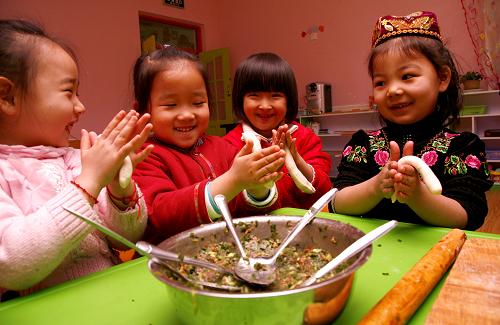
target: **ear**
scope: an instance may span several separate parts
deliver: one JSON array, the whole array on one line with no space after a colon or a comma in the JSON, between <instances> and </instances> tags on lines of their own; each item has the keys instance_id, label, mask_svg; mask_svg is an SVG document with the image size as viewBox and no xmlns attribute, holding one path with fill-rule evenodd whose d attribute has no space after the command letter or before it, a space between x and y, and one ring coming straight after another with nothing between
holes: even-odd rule
<instances>
[{"instance_id":1,"label":"ear","mask_svg":"<svg viewBox=\"0 0 500 325\"><path fill-rule=\"evenodd\" d=\"M440 73L439 71L439 80L440 78L439 87L439 92L443 92L446 91L450 83L451 79L451 70L449 66L444 66L441 69Z\"/></svg>"},{"instance_id":2,"label":"ear","mask_svg":"<svg viewBox=\"0 0 500 325\"><path fill-rule=\"evenodd\" d=\"M0 111L6 114L11 115L15 112L15 104L14 89L14 85L7 77L0 76Z\"/></svg>"}]
</instances>

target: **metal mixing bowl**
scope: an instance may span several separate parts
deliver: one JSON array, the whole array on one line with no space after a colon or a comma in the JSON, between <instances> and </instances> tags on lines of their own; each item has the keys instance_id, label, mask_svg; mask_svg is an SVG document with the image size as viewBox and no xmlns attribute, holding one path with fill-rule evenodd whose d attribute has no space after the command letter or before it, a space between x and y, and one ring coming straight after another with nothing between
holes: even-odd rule
<instances>
[{"instance_id":1,"label":"metal mixing bowl","mask_svg":"<svg viewBox=\"0 0 500 325\"><path fill-rule=\"evenodd\" d=\"M174 304L176 315L180 323L191 324L290 324L317 323L309 317L304 316L314 303L316 313L320 312L330 322L334 316L331 308L342 309L350 292L350 287L355 270L364 264L371 254L372 247L370 246L350 259L350 265L332 278L306 287L283 291L250 293L233 293L203 289L194 289L184 283L173 280L165 274L165 268L151 260L148 264L151 272L156 278L165 283L170 296L170 301ZM365 234L361 230L341 222L327 219L317 218L298 235L291 245L298 244L304 247L312 247L325 249L335 256ZM233 241L231 236L226 230L225 221L200 226L183 232L167 239L158 246L185 255L193 256L208 242ZM253 233L260 238L269 238L271 234L270 224L275 225L279 238L283 238L302 217L294 216L257 216L234 219L235 224L242 222L259 222ZM337 299L341 292L345 299Z\"/></svg>"}]
</instances>

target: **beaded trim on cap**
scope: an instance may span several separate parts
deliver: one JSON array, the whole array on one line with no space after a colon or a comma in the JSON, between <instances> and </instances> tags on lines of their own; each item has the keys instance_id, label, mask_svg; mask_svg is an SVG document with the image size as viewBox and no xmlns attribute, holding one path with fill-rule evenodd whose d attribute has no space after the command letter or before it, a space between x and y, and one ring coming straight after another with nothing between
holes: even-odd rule
<instances>
[{"instance_id":1,"label":"beaded trim on cap","mask_svg":"<svg viewBox=\"0 0 500 325\"><path fill-rule=\"evenodd\" d=\"M419 11L406 16L383 16L378 19L374 29L372 40L372 48L378 45L389 38L403 36L422 36L431 37L441 41L443 41L441 37L436 15L434 13L425 11Z\"/></svg>"}]
</instances>

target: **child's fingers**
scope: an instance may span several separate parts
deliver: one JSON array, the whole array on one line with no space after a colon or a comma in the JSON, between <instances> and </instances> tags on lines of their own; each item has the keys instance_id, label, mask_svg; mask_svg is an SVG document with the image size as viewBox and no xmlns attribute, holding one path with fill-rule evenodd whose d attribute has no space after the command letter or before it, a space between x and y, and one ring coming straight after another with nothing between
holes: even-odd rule
<instances>
[{"instance_id":1,"label":"child's fingers","mask_svg":"<svg viewBox=\"0 0 500 325\"><path fill-rule=\"evenodd\" d=\"M278 144L278 133L274 128L272 131L272 144L274 145Z\"/></svg>"},{"instance_id":2,"label":"child's fingers","mask_svg":"<svg viewBox=\"0 0 500 325\"><path fill-rule=\"evenodd\" d=\"M120 146L129 141L135 129L138 119L138 113L132 110L127 113L119 120L115 118L112 120L106 129L106 131L101 134L100 138L111 143L115 143Z\"/></svg>"},{"instance_id":3,"label":"child's fingers","mask_svg":"<svg viewBox=\"0 0 500 325\"><path fill-rule=\"evenodd\" d=\"M292 138L289 147L289 149L291 153L295 160L296 160L297 156L298 156L298 152L296 146L296 138Z\"/></svg>"},{"instance_id":4,"label":"child's fingers","mask_svg":"<svg viewBox=\"0 0 500 325\"><path fill-rule=\"evenodd\" d=\"M253 146L253 142L250 140L246 140L245 144L240 150L235 157L235 158L239 158L240 157L245 156L252 153Z\"/></svg>"},{"instance_id":5,"label":"child's fingers","mask_svg":"<svg viewBox=\"0 0 500 325\"><path fill-rule=\"evenodd\" d=\"M407 142L406 142L403 149L403 153L402 156L406 156L413 155L414 142L413 141L409 141Z\"/></svg>"},{"instance_id":6,"label":"child's fingers","mask_svg":"<svg viewBox=\"0 0 500 325\"><path fill-rule=\"evenodd\" d=\"M132 156L132 160L134 168L141 162L151 153L154 148L154 145L151 144L147 146L147 147L131 156Z\"/></svg>"},{"instance_id":7,"label":"child's fingers","mask_svg":"<svg viewBox=\"0 0 500 325\"><path fill-rule=\"evenodd\" d=\"M281 172L275 172L271 173L265 174L258 179L258 183L263 184L270 182L275 182L279 180L283 175L283 173Z\"/></svg>"},{"instance_id":8,"label":"child's fingers","mask_svg":"<svg viewBox=\"0 0 500 325\"><path fill-rule=\"evenodd\" d=\"M144 127L141 131L141 133L136 135L126 144L127 148L129 144L134 152L135 151L139 149L144 143L148 138L150 134L153 127L152 124L148 123Z\"/></svg>"},{"instance_id":9,"label":"child's fingers","mask_svg":"<svg viewBox=\"0 0 500 325\"><path fill-rule=\"evenodd\" d=\"M398 166L398 172L404 175L405 175L413 177L417 174L416 170L413 166L405 164Z\"/></svg>"},{"instance_id":10,"label":"child's fingers","mask_svg":"<svg viewBox=\"0 0 500 325\"><path fill-rule=\"evenodd\" d=\"M114 143L115 141L118 145L122 145L127 142L128 142L134 131L135 130L138 118L137 117L135 111L130 111L118 124L108 135L106 138L110 141Z\"/></svg>"},{"instance_id":11,"label":"child's fingers","mask_svg":"<svg viewBox=\"0 0 500 325\"><path fill-rule=\"evenodd\" d=\"M136 133L140 133L144 128L150 120L150 114L146 113L147 114L141 115L136 124Z\"/></svg>"},{"instance_id":12,"label":"child's fingers","mask_svg":"<svg viewBox=\"0 0 500 325\"><path fill-rule=\"evenodd\" d=\"M260 169L267 165L272 164L277 160L282 158L281 162L284 163L284 158L285 154L284 150L280 149L276 146L271 146L273 147L266 148L256 153L256 160L257 158L256 164L259 169Z\"/></svg>"},{"instance_id":13,"label":"child's fingers","mask_svg":"<svg viewBox=\"0 0 500 325\"><path fill-rule=\"evenodd\" d=\"M390 141L390 161L398 161L400 157L400 152L399 145L394 141Z\"/></svg>"},{"instance_id":14,"label":"child's fingers","mask_svg":"<svg viewBox=\"0 0 500 325\"><path fill-rule=\"evenodd\" d=\"M266 175L275 175L275 173L279 173L284 164L284 158L279 158L269 163L268 163L262 166L256 166L257 170L255 174L259 179L265 176Z\"/></svg>"},{"instance_id":15,"label":"child's fingers","mask_svg":"<svg viewBox=\"0 0 500 325\"><path fill-rule=\"evenodd\" d=\"M80 148L82 150L86 150L90 148L91 147L90 136L89 138L89 133L86 129L82 129L81 131Z\"/></svg>"},{"instance_id":16,"label":"child's fingers","mask_svg":"<svg viewBox=\"0 0 500 325\"><path fill-rule=\"evenodd\" d=\"M102 134L106 138L109 134L127 114L125 111L122 110L118 112L114 117L108 124L103 131Z\"/></svg>"},{"instance_id":17,"label":"child's fingers","mask_svg":"<svg viewBox=\"0 0 500 325\"><path fill-rule=\"evenodd\" d=\"M290 132L286 132L285 135L285 140L288 147L290 148L291 145L294 138L292 138L292 136Z\"/></svg>"},{"instance_id":18,"label":"child's fingers","mask_svg":"<svg viewBox=\"0 0 500 325\"><path fill-rule=\"evenodd\" d=\"M89 132L89 137L91 147L92 146L96 143L98 136L94 131L90 131L92 132Z\"/></svg>"}]
</instances>

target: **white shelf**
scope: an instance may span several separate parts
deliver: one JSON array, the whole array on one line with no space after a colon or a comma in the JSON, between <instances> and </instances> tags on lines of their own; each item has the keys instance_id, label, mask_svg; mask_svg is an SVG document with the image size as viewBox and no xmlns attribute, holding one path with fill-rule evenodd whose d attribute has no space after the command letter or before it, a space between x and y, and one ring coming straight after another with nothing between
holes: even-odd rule
<instances>
[{"instance_id":1,"label":"white shelf","mask_svg":"<svg viewBox=\"0 0 500 325\"><path fill-rule=\"evenodd\" d=\"M373 114L377 112L377 110L360 110L356 111L349 111L329 112L321 114L303 115L299 116L300 119L315 118L321 117L320 118L339 116L346 115L369 114Z\"/></svg>"},{"instance_id":2,"label":"white shelf","mask_svg":"<svg viewBox=\"0 0 500 325\"><path fill-rule=\"evenodd\" d=\"M490 114L483 114L465 115L461 115L460 118L473 118L492 117L496 117L500 116L500 113L494 113Z\"/></svg>"},{"instance_id":3,"label":"white shelf","mask_svg":"<svg viewBox=\"0 0 500 325\"><path fill-rule=\"evenodd\" d=\"M463 93L464 96L480 95L491 94L495 93L500 94L500 90L483 90L480 89L476 90L465 90Z\"/></svg>"}]
</instances>

